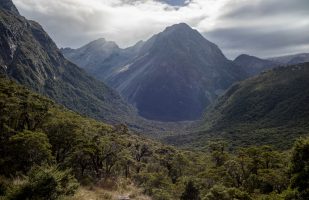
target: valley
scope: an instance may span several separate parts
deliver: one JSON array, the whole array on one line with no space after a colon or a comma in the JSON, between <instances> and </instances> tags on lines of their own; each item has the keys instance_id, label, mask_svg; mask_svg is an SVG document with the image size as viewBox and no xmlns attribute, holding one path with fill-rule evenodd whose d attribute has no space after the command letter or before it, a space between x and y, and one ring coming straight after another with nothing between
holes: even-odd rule
<instances>
[{"instance_id":1,"label":"valley","mask_svg":"<svg viewBox=\"0 0 309 200\"><path fill-rule=\"evenodd\" d=\"M38 22L25 18L19 11L12 0L0 0L0 199L9 200L72 200L100 199L109 200L299 200L309 199L308 159L309 145L309 53L304 53L264 58L242 53L234 59L229 59L217 44L205 38L202 32L182 22L170 25L131 46L121 47L115 42L100 38L78 48L59 48L46 30ZM192 2L170 1L171 6L189 6ZM137 6L140 2L130 2L129 6ZM156 1L153 5L161 5L163 1Z\"/></svg>"}]
</instances>

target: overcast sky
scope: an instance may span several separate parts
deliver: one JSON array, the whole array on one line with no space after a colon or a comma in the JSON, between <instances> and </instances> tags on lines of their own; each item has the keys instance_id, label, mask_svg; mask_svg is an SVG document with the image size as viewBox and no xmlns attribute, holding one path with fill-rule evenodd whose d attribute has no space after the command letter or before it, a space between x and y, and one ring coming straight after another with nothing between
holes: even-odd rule
<instances>
[{"instance_id":1,"label":"overcast sky","mask_svg":"<svg viewBox=\"0 0 309 200\"><path fill-rule=\"evenodd\" d=\"M232 59L238 55L244 53L263 57L267 57L304 52L309 52L309 0L13 0L22 15L39 22L56 42L59 47L71 47L76 48L98 38L104 38L116 42L122 47L130 46L140 40L146 40L152 35L161 31L167 26L177 23L184 22L198 30L209 40L215 43L222 49L226 56Z\"/></svg>"}]
</instances>

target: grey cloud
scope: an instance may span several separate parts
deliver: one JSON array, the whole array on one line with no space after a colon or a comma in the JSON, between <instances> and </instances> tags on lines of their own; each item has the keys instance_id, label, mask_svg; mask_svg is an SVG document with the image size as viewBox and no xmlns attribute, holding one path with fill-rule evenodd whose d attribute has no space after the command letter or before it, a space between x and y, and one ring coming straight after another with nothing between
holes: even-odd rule
<instances>
[{"instance_id":1,"label":"grey cloud","mask_svg":"<svg viewBox=\"0 0 309 200\"><path fill-rule=\"evenodd\" d=\"M189 1L183 0L158 0L158 1L167 3L168 4L175 6L182 6L187 5L185 4Z\"/></svg>"},{"instance_id":2,"label":"grey cloud","mask_svg":"<svg viewBox=\"0 0 309 200\"><path fill-rule=\"evenodd\" d=\"M61 47L71 47L76 48L92 40L103 37L109 40L114 40L122 46L130 45L142 39L146 39L173 23L185 22L205 33L205 37L218 45L229 58L233 58L242 53L246 53L263 57L267 57L284 54L291 54L301 52L309 52L309 8L309 0L207 0L210 2L227 2L219 11L219 16L214 17L209 14L211 7L207 4L205 0L92 0L88 2L112 2L109 6L98 7L91 5L82 8L86 1L78 0L73 4L67 3L75 1L63 0L46 1L44 0L14 0L23 15L40 23L57 43ZM202 13L199 6L207 7ZM182 5L177 7L167 5ZM166 2L162 6L159 2ZM152 2L157 1L155 6ZM211 27L207 22L212 23ZM213 23L209 20L214 20Z\"/></svg>"},{"instance_id":3,"label":"grey cloud","mask_svg":"<svg viewBox=\"0 0 309 200\"><path fill-rule=\"evenodd\" d=\"M287 16L292 15L309 15L309 1L307 0L254 0L252 1L248 1L244 3L240 4L236 3L232 1L225 5L225 9L226 7L226 12L221 15L221 18L238 19L254 19L260 17L271 17L277 15L283 15Z\"/></svg>"},{"instance_id":4,"label":"grey cloud","mask_svg":"<svg viewBox=\"0 0 309 200\"><path fill-rule=\"evenodd\" d=\"M237 4L232 1L224 6L224 13L219 16L220 27L205 33L205 37L218 44L229 58L233 58L242 53L246 53L262 57L268 57L276 55L281 55L304 52L309 52L309 35L307 34L309 31L309 0L257 0L255 1L248 1L242 4Z\"/></svg>"},{"instance_id":5,"label":"grey cloud","mask_svg":"<svg viewBox=\"0 0 309 200\"><path fill-rule=\"evenodd\" d=\"M301 46L309 46L309 35L304 33L309 32L309 26L305 29L302 27L298 29L297 28L291 29L287 27L279 30L272 29L268 29L264 27L257 28L244 28L238 27L217 29L213 31L205 33L204 36L208 39L218 44L222 48L224 52L228 57L233 58L242 53L246 53L262 57L269 57L273 55L282 55L291 53L295 53L293 51L301 52L304 51L308 51L308 49L302 49Z\"/></svg>"}]
</instances>

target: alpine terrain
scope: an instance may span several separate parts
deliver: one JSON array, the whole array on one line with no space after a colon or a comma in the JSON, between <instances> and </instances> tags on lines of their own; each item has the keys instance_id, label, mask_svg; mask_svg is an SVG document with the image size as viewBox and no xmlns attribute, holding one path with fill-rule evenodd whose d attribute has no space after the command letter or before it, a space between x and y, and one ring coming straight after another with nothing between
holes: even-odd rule
<instances>
[{"instance_id":1,"label":"alpine terrain","mask_svg":"<svg viewBox=\"0 0 309 200\"><path fill-rule=\"evenodd\" d=\"M84 68L91 74L98 78L117 90L132 104L136 106L140 115L148 119L163 121L171 121L194 120L200 118L206 107L211 103L232 84L245 78L246 74L241 67L237 66L227 59L216 45L207 40L197 31L188 26L187 24L182 23L168 27L162 32L155 35L145 42L139 42L134 46L127 49L120 49L115 43L102 40L98 40L76 50L64 49L63 52L71 61ZM102 55L97 59L88 59L96 55Z\"/></svg>"},{"instance_id":2,"label":"alpine terrain","mask_svg":"<svg viewBox=\"0 0 309 200\"><path fill-rule=\"evenodd\" d=\"M33 21L28 20L21 16L11 0L0 0L0 72L22 84L53 99L57 102L71 109L95 118L102 119L109 122L122 122L129 116L133 116L133 108L127 105L117 93L102 83L94 79L81 69L64 58L57 46L39 24Z\"/></svg>"}]
</instances>

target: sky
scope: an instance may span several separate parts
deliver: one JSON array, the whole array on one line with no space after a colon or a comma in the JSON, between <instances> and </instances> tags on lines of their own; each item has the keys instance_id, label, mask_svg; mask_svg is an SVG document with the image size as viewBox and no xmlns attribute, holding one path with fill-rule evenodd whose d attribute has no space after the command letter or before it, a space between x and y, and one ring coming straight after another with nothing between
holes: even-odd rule
<instances>
[{"instance_id":1,"label":"sky","mask_svg":"<svg viewBox=\"0 0 309 200\"><path fill-rule=\"evenodd\" d=\"M66 47L77 48L93 40L100 38L116 42L119 46L124 48L132 45L141 40L146 40L166 27L178 23L183 22L198 30L207 39L217 44L228 58L233 59L240 54L248 54L265 58L270 57L305 52L309 52L309 0L13 0L22 15L28 18L39 22L49 34L59 47Z\"/></svg>"}]
</instances>

